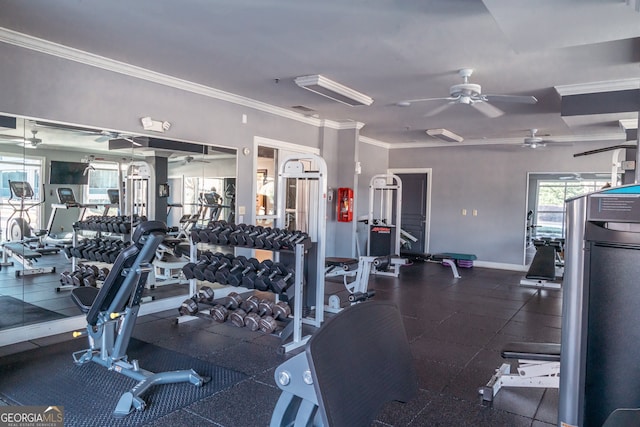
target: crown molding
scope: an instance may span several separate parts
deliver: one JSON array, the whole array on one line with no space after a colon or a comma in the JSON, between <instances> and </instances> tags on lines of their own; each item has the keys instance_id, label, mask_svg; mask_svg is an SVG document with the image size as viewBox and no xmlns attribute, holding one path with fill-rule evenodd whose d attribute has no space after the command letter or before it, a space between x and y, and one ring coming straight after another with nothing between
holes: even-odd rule
<instances>
[{"instance_id":1,"label":"crown molding","mask_svg":"<svg viewBox=\"0 0 640 427\"><path fill-rule=\"evenodd\" d=\"M640 79L636 78L626 79L577 84L556 86L554 88L560 96L567 96L594 93L609 92L627 90L631 90L640 88Z\"/></svg>"},{"instance_id":2,"label":"crown molding","mask_svg":"<svg viewBox=\"0 0 640 427\"><path fill-rule=\"evenodd\" d=\"M368 137L360 135L358 139L360 141L359 142L368 144L388 149L396 148L396 145L381 141Z\"/></svg>"},{"instance_id":3,"label":"crown molding","mask_svg":"<svg viewBox=\"0 0 640 427\"><path fill-rule=\"evenodd\" d=\"M109 58L11 30L0 26L0 42L53 56L59 58L124 75L211 98L247 107L282 117L318 127L326 126L335 129L344 129L353 128L349 121L347 126L342 122L306 116L302 114L228 92L161 73Z\"/></svg>"}]
</instances>

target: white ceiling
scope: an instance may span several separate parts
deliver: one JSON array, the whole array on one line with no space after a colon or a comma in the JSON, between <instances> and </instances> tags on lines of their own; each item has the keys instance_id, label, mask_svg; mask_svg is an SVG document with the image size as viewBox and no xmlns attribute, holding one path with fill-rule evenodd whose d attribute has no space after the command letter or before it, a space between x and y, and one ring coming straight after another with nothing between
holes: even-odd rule
<instances>
[{"instance_id":1,"label":"white ceiling","mask_svg":"<svg viewBox=\"0 0 640 427\"><path fill-rule=\"evenodd\" d=\"M179 0L69 0L43 1L2 0L1 27L288 109L302 105L323 119L364 122L361 135L391 144L434 144L438 142L424 133L427 128L446 128L466 138L464 144L503 141L517 143L536 127L540 134L566 140L625 137L617 125L618 119L637 118L637 114L610 114L564 120L560 114L561 98L554 87L590 84L632 79L631 86L640 82L640 14L625 0L433 0L409 1L377 0ZM536 96L538 105L495 103L506 114L492 119L465 105L455 105L432 117L424 117L441 103L428 101L403 108L394 105L400 100L447 96L449 86L462 82L456 73L462 68L475 69L470 81L482 85L483 93ZM292 82L295 77L319 73L374 98L373 106L348 107L299 88Z\"/></svg>"}]
</instances>

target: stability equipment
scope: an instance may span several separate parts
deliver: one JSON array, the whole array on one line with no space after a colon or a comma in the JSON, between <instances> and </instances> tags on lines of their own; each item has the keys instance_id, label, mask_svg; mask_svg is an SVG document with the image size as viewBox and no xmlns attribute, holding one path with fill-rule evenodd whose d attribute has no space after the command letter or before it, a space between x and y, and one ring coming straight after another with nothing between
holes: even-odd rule
<instances>
[{"instance_id":1,"label":"stability equipment","mask_svg":"<svg viewBox=\"0 0 640 427\"><path fill-rule=\"evenodd\" d=\"M199 387L211 379L199 375L193 370L185 370L157 373L152 373L141 368L136 360L129 361L126 352L136 321L146 280L152 268L151 263L157 248L166 234L166 225L159 221L147 221L139 224L132 237L132 245L121 252L101 289L83 286L72 290L71 295L74 302L86 315L87 323L86 331L74 332L74 336L88 336L90 349L73 353L73 358L76 364L80 365L90 362L94 362L138 381L137 385L122 395L113 413L115 417L124 417L135 410L142 411L147 406L141 396L153 385L187 382Z\"/></svg>"}]
</instances>

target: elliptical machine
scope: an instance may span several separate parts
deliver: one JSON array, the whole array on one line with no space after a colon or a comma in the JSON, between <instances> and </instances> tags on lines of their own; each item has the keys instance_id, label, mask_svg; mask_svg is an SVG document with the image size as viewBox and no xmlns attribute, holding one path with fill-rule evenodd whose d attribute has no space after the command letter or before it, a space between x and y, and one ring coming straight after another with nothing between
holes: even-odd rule
<instances>
[{"instance_id":1,"label":"elliptical machine","mask_svg":"<svg viewBox=\"0 0 640 427\"><path fill-rule=\"evenodd\" d=\"M30 224L32 222L28 211L45 203L45 196L43 192L42 202L34 202L34 191L29 182L23 181L13 181L9 180L10 197L6 202L12 207L13 212L7 220L6 239L12 242L19 242L31 246L32 249L42 254L47 254L58 253L60 249L53 247L46 247L41 243L40 239L47 234L47 230L37 230L32 228ZM29 245L34 242L36 245Z\"/></svg>"}]
</instances>

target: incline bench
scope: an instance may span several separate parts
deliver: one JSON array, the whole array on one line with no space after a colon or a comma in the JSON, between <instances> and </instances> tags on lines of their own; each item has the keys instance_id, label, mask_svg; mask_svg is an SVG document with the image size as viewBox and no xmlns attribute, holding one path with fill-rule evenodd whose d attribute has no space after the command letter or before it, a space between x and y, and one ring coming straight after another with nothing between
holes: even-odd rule
<instances>
[{"instance_id":1,"label":"incline bench","mask_svg":"<svg viewBox=\"0 0 640 427\"><path fill-rule=\"evenodd\" d=\"M92 361L140 382L130 390L122 395L113 413L114 417L124 417L134 410L143 411L147 405L141 397L153 385L187 382L199 387L211 379L199 375L193 370L186 370L156 373L147 371L139 367L137 360L128 361L126 352L137 318L143 291L149 274L152 268L151 262L155 256L155 252L165 236L166 230L165 223L158 221L142 222L136 227L131 240L132 244L119 254L101 289L85 286L72 289L71 295L73 302L86 314L87 324L86 330L74 333L75 337L88 336L90 348L73 354L73 358L76 364L81 365Z\"/></svg>"},{"instance_id":2,"label":"incline bench","mask_svg":"<svg viewBox=\"0 0 640 427\"><path fill-rule=\"evenodd\" d=\"M511 373L511 364L503 363L485 386L480 387L478 391L482 398L483 402L491 402L502 387L508 387L559 388L560 358L561 344L549 343L512 342L505 345L501 353L502 357L508 360L518 360L517 373Z\"/></svg>"},{"instance_id":3,"label":"incline bench","mask_svg":"<svg viewBox=\"0 0 640 427\"><path fill-rule=\"evenodd\" d=\"M536 252L524 279L520 280L520 284L524 286L531 286L548 289L561 289L561 283L556 280L556 263L558 256L558 252L562 250L561 243L556 241L544 240L540 244L536 243Z\"/></svg>"}]
</instances>

